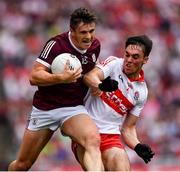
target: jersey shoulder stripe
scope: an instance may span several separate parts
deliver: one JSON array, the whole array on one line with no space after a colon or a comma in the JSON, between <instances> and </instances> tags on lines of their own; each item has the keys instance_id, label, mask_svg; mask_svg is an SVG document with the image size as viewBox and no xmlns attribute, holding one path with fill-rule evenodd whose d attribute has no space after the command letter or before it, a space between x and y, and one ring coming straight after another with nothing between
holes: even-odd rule
<instances>
[{"instance_id":1,"label":"jersey shoulder stripe","mask_svg":"<svg viewBox=\"0 0 180 172\"><path fill-rule=\"evenodd\" d=\"M46 59L49 53L53 46L56 42L57 41L52 41L54 40L50 41L46 44L46 45L40 56L45 59Z\"/></svg>"}]
</instances>

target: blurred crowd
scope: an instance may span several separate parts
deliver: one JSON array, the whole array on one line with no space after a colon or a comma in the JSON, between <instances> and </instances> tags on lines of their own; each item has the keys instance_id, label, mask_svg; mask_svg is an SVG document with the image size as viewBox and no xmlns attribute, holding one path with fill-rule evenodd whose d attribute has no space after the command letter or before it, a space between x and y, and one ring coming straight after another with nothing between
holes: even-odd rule
<instances>
[{"instance_id":1,"label":"blurred crowd","mask_svg":"<svg viewBox=\"0 0 180 172\"><path fill-rule=\"evenodd\" d=\"M138 133L140 140L151 145L156 153L155 157L149 165L145 165L143 161L131 150L127 149L134 170L180 170L179 162L180 160L180 71L180 0L174 0L75 0L1 0L0 3L0 170L6 170L7 164L16 157L17 152L26 123L27 117L31 110L32 97L36 88L29 85L28 76L31 68L46 41L51 37L55 35L68 30L69 26L69 16L73 10L79 7L84 6L94 10L98 17L99 21L97 26L96 35L100 39L102 46L100 57L102 60L111 55L122 57L124 50L124 41L129 36L139 34L146 34L154 41L153 49L148 63L144 68L145 74L149 89L149 97L138 124ZM32 170L78 170L80 169L71 152L70 140L57 131L51 140L51 142L46 146Z\"/></svg>"}]
</instances>

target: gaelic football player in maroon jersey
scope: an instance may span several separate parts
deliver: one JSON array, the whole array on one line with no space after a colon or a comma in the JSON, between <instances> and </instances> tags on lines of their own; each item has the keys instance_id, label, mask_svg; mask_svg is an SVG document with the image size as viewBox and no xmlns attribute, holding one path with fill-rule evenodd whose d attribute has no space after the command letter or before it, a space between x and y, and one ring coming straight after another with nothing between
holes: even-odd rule
<instances>
[{"instance_id":1,"label":"gaelic football player in maroon jersey","mask_svg":"<svg viewBox=\"0 0 180 172\"><path fill-rule=\"evenodd\" d=\"M95 170L102 171L103 167L101 159L101 155L99 147L100 141L100 137L95 124L91 118L87 115L87 111L83 105L83 101L88 89L83 83L82 75L90 71L94 67L100 52L100 42L94 37L96 24L96 16L91 12L85 8L77 8L72 14L70 20L70 30L54 37L49 40L44 47L44 48L34 64L30 77L30 84L38 86L38 90L35 93L33 100L33 104L32 111L29 117L27 125L17 158L16 160L9 165L8 170L12 171L29 170L37 158L41 151L50 139L54 132L59 128L60 128L63 134L69 137L81 145L85 152L83 159L84 169L88 171L93 171ZM81 61L82 67L74 71L73 71L68 68L68 64L65 65L65 69L62 73L56 74L52 74L51 69L51 64L54 58L62 53L70 53L76 56Z\"/></svg>"}]
</instances>

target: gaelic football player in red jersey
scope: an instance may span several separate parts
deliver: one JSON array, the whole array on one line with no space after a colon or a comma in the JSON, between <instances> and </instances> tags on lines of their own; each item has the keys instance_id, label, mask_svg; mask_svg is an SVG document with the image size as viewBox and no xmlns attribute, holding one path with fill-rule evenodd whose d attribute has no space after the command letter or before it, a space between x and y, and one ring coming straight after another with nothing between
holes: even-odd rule
<instances>
[{"instance_id":1,"label":"gaelic football player in red jersey","mask_svg":"<svg viewBox=\"0 0 180 172\"><path fill-rule=\"evenodd\" d=\"M84 79L87 84L93 91L93 96L89 96L86 101L86 106L88 113L94 120L99 130L101 137L101 142L100 147L102 154L102 158L105 170L108 171L130 171L130 163L122 141L121 142L121 137L127 145L132 149L147 163L153 158L154 153L148 145L140 143L139 139L137 138L136 123L147 99L148 90L144 78L142 67L146 62L147 64L149 54L152 48L152 41L145 35L129 37L126 42L124 59L111 56L105 60L103 64L98 64L95 68L84 76ZM83 167L84 150L81 146L74 142L73 141L72 148L76 157L82 166Z\"/></svg>"},{"instance_id":2,"label":"gaelic football player in red jersey","mask_svg":"<svg viewBox=\"0 0 180 172\"><path fill-rule=\"evenodd\" d=\"M38 90L35 93L33 100L33 104L32 111L29 117L27 125L17 158L16 160L9 165L8 170L13 171L18 171L22 170L25 171L29 170L37 158L41 151L50 139L54 132L59 128L60 128L64 135L68 136L82 146L84 150L84 155L83 159L84 169L88 171L92 171L96 170L101 171L103 170L101 155L99 147L100 143L100 137L96 126L92 119L86 114L88 113L83 105L83 99L87 92L88 88L83 84L83 80L81 76L90 71L94 67L100 52L100 42L95 38L96 16L86 8L77 8L72 14L70 20L70 30L67 32L56 36L50 39L46 44L40 55L37 59L32 69L30 77L30 84L38 86ZM68 67L68 61L65 66L65 70L61 73L57 74L52 74L51 69L52 60L61 53L70 53L76 56L81 61L82 67L74 71L70 70Z\"/></svg>"}]
</instances>

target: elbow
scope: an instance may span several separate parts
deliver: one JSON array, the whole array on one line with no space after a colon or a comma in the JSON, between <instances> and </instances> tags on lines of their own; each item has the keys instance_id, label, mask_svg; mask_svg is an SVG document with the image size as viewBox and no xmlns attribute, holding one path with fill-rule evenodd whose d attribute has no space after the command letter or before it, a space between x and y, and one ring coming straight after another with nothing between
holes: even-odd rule
<instances>
[{"instance_id":1,"label":"elbow","mask_svg":"<svg viewBox=\"0 0 180 172\"><path fill-rule=\"evenodd\" d=\"M123 138L126 134L126 129L122 127L120 131Z\"/></svg>"},{"instance_id":2,"label":"elbow","mask_svg":"<svg viewBox=\"0 0 180 172\"><path fill-rule=\"evenodd\" d=\"M89 86L88 82L89 80L89 78L86 73L83 77L83 82L88 86Z\"/></svg>"},{"instance_id":3,"label":"elbow","mask_svg":"<svg viewBox=\"0 0 180 172\"><path fill-rule=\"evenodd\" d=\"M88 79L89 81L89 78L87 74L83 75L83 80L85 83Z\"/></svg>"},{"instance_id":4,"label":"elbow","mask_svg":"<svg viewBox=\"0 0 180 172\"><path fill-rule=\"evenodd\" d=\"M83 78L84 83L87 79L87 74L86 74L82 76Z\"/></svg>"},{"instance_id":5,"label":"elbow","mask_svg":"<svg viewBox=\"0 0 180 172\"><path fill-rule=\"evenodd\" d=\"M29 79L30 86L31 85L33 86L36 85L36 83L32 76L30 76Z\"/></svg>"},{"instance_id":6,"label":"elbow","mask_svg":"<svg viewBox=\"0 0 180 172\"><path fill-rule=\"evenodd\" d=\"M33 86L35 85L30 79L29 82L32 87Z\"/></svg>"}]
</instances>

